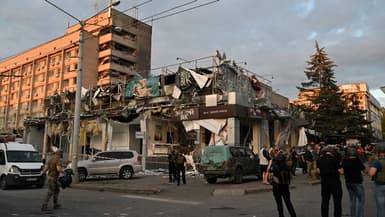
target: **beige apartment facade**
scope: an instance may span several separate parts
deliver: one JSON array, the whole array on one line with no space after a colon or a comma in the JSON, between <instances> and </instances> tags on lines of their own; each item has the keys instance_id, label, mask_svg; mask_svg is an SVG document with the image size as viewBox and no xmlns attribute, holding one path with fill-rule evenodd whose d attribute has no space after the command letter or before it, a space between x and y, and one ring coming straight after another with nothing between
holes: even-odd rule
<instances>
[{"instance_id":1,"label":"beige apartment facade","mask_svg":"<svg viewBox=\"0 0 385 217\"><path fill-rule=\"evenodd\" d=\"M0 131L5 132L12 132L24 133L24 121L28 118L40 118L45 117L44 104L44 99L55 94L61 94L67 92L75 92L78 66L79 38L80 25L76 24L67 28L66 34L0 62ZM83 87L87 89L93 87L128 82L137 72L146 77L150 70L151 54L151 43L152 27L114 9L110 9L86 20L84 28L83 77Z\"/></svg>"},{"instance_id":2,"label":"beige apartment facade","mask_svg":"<svg viewBox=\"0 0 385 217\"><path fill-rule=\"evenodd\" d=\"M382 134L381 121L382 117L381 106L377 99L369 92L369 88L366 82L361 82L357 83L345 84L339 86L339 90L342 91L345 96L348 96L354 94L358 97L360 103L359 104L360 109L367 111L365 118L371 121L371 125L373 132L374 137L380 140L382 139ZM314 90L306 90L308 91L298 92L298 99L291 101L295 105L308 105L311 103L306 96L310 96L314 95Z\"/></svg>"}]
</instances>

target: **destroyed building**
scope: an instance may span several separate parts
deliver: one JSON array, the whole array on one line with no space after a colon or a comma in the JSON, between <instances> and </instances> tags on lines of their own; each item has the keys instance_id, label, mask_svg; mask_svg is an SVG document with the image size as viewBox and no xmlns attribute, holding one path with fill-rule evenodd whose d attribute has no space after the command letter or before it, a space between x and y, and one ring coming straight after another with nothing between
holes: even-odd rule
<instances>
[{"instance_id":1,"label":"destroyed building","mask_svg":"<svg viewBox=\"0 0 385 217\"><path fill-rule=\"evenodd\" d=\"M163 67L159 75L144 78L139 74L127 83L123 83L82 90L82 104L79 152L81 160L99 150L107 150L132 149L142 154L146 168L156 168L166 166L165 158L172 148L176 148L188 154L195 159L199 158L204 148L209 145L224 145L249 146L254 152L258 152L262 144L295 146L298 138L298 128L288 110L288 99L273 93L270 81L238 65L234 61L226 59L218 53L217 55ZM46 121L45 128L45 138L42 150L49 150L48 146L55 145L64 150L66 159L71 159L72 148L70 144L73 124L73 113L75 92L66 92L62 95L56 94L45 100ZM276 104L272 103L277 96Z\"/></svg>"}]
</instances>

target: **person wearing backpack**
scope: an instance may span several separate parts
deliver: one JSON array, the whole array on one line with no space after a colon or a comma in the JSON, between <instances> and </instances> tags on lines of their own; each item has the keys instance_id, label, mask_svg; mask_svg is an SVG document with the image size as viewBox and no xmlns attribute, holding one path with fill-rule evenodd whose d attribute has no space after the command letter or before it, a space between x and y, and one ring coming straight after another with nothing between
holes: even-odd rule
<instances>
[{"instance_id":1,"label":"person wearing backpack","mask_svg":"<svg viewBox=\"0 0 385 217\"><path fill-rule=\"evenodd\" d=\"M334 217L342 217L342 198L343 194L342 189L340 178L340 174L344 172L337 157L337 151L332 147L326 147L323 152L318 160L317 165L317 172L321 179L321 217L329 217L329 205L330 199L333 195L334 213Z\"/></svg>"},{"instance_id":2,"label":"person wearing backpack","mask_svg":"<svg viewBox=\"0 0 385 217\"><path fill-rule=\"evenodd\" d=\"M283 198L289 213L291 217L296 217L296 213L290 198L290 192L289 187L291 176L290 172L291 170L287 164L285 155L280 150L272 160L271 166L270 170L273 174L272 182L273 194L277 206L279 217L284 217L282 198Z\"/></svg>"},{"instance_id":3,"label":"person wearing backpack","mask_svg":"<svg viewBox=\"0 0 385 217\"><path fill-rule=\"evenodd\" d=\"M378 155L378 159L374 160L371 167L369 171L369 175L373 177L375 185L374 192L375 190L375 196L377 212L377 217L384 217L385 215L385 149L384 147L379 151Z\"/></svg>"},{"instance_id":4,"label":"person wearing backpack","mask_svg":"<svg viewBox=\"0 0 385 217\"><path fill-rule=\"evenodd\" d=\"M364 217L365 197L365 192L363 184L362 185L363 179L362 172L367 174L367 170L362 162L358 157L358 154L355 148L348 148L346 151L345 157L342 162L342 167L344 171L345 181L347 190L348 190L350 202L350 216L355 217Z\"/></svg>"}]
</instances>

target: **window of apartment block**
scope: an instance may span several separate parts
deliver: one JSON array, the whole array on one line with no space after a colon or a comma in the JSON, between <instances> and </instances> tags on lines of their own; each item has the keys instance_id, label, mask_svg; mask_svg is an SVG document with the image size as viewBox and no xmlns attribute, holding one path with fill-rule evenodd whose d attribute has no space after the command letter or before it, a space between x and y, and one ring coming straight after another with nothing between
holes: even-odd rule
<instances>
[{"instance_id":1,"label":"window of apartment block","mask_svg":"<svg viewBox=\"0 0 385 217\"><path fill-rule=\"evenodd\" d=\"M54 71L53 70L49 70L47 74L48 78L50 78L54 77Z\"/></svg>"},{"instance_id":2,"label":"window of apartment block","mask_svg":"<svg viewBox=\"0 0 385 217\"><path fill-rule=\"evenodd\" d=\"M53 91L57 89L58 87L57 83L52 83L47 86L48 91Z\"/></svg>"},{"instance_id":3,"label":"window of apartment block","mask_svg":"<svg viewBox=\"0 0 385 217\"><path fill-rule=\"evenodd\" d=\"M65 53L65 60L69 60L70 59L72 55L72 51L71 50L67 50Z\"/></svg>"},{"instance_id":4,"label":"window of apartment block","mask_svg":"<svg viewBox=\"0 0 385 217\"><path fill-rule=\"evenodd\" d=\"M30 98L29 97L29 91L23 91L22 93L22 97L26 99Z\"/></svg>"},{"instance_id":5,"label":"window of apartment block","mask_svg":"<svg viewBox=\"0 0 385 217\"><path fill-rule=\"evenodd\" d=\"M70 72L71 71L71 67L72 66L68 65L66 66L65 67L65 72Z\"/></svg>"},{"instance_id":6,"label":"window of apartment block","mask_svg":"<svg viewBox=\"0 0 385 217\"><path fill-rule=\"evenodd\" d=\"M50 65L53 66L54 66L56 61L56 57L55 56L51 56L50 59Z\"/></svg>"},{"instance_id":7,"label":"window of apartment block","mask_svg":"<svg viewBox=\"0 0 385 217\"><path fill-rule=\"evenodd\" d=\"M154 140L157 141L162 141L162 130L163 130L161 125L155 125L154 136Z\"/></svg>"},{"instance_id":8,"label":"window of apartment block","mask_svg":"<svg viewBox=\"0 0 385 217\"><path fill-rule=\"evenodd\" d=\"M63 80L62 85L63 89L64 88L69 86L69 80Z\"/></svg>"}]
</instances>

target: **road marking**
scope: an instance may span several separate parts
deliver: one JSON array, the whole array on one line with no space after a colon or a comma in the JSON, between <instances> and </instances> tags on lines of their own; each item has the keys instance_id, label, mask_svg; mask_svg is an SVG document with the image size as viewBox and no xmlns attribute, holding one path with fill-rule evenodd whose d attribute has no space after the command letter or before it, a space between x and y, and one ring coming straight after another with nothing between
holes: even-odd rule
<instances>
[{"instance_id":1,"label":"road marking","mask_svg":"<svg viewBox=\"0 0 385 217\"><path fill-rule=\"evenodd\" d=\"M162 198L148 197L144 196L132 195L122 195L121 197L136 199L148 200L155 201L170 203L182 204L191 205L200 205L201 203L202 202L191 201L187 201L177 200Z\"/></svg>"}]
</instances>

